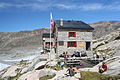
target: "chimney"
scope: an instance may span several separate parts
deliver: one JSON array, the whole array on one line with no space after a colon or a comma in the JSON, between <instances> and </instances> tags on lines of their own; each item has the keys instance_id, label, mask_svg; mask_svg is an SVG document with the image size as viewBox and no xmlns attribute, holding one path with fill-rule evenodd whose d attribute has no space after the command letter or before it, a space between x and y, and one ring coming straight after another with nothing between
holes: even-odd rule
<instances>
[{"instance_id":1,"label":"chimney","mask_svg":"<svg viewBox=\"0 0 120 80\"><path fill-rule=\"evenodd\" d=\"M60 22L60 26L64 27L63 26L63 19L61 17Z\"/></svg>"}]
</instances>

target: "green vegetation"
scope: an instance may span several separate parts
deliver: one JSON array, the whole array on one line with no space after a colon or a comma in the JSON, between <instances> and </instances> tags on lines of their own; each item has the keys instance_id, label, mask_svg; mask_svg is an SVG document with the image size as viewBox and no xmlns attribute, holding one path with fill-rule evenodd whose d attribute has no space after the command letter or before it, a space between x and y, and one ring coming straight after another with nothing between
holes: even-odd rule
<instances>
[{"instance_id":1,"label":"green vegetation","mask_svg":"<svg viewBox=\"0 0 120 80\"><path fill-rule=\"evenodd\" d=\"M23 67L27 67L29 63L30 64L31 63L26 60L22 60L18 63L16 64Z\"/></svg>"},{"instance_id":2,"label":"green vegetation","mask_svg":"<svg viewBox=\"0 0 120 80\"><path fill-rule=\"evenodd\" d=\"M51 67L51 69L56 70L58 71L64 69L61 67L57 64L57 65Z\"/></svg>"},{"instance_id":3,"label":"green vegetation","mask_svg":"<svg viewBox=\"0 0 120 80\"><path fill-rule=\"evenodd\" d=\"M111 76L102 74L95 72L85 71L81 71L81 79L84 80L115 80L120 79L120 75Z\"/></svg>"},{"instance_id":4,"label":"green vegetation","mask_svg":"<svg viewBox=\"0 0 120 80\"><path fill-rule=\"evenodd\" d=\"M98 52L99 52L107 53L112 50L110 49L105 49L103 50L98 50Z\"/></svg>"},{"instance_id":5,"label":"green vegetation","mask_svg":"<svg viewBox=\"0 0 120 80\"><path fill-rule=\"evenodd\" d=\"M45 76L38 79L40 80L46 80L51 79L55 76L46 75L48 76Z\"/></svg>"},{"instance_id":6,"label":"green vegetation","mask_svg":"<svg viewBox=\"0 0 120 80\"><path fill-rule=\"evenodd\" d=\"M7 80L16 80L23 74L19 74L19 72L17 75L12 77L8 77Z\"/></svg>"}]
</instances>

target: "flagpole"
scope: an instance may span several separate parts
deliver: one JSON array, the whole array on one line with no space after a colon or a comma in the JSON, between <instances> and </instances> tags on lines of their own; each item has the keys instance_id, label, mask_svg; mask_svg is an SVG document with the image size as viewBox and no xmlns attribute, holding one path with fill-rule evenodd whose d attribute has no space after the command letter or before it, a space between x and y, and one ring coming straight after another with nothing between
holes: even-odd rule
<instances>
[{"instance_id":1,"label":"flagpole","mask_svg":"<svg viewBox=\"0 0 120 80\"><path fill-rule=\"evenodd\" d=\"M51 20L50 22L50 49L49 58L51 62ZM50 19L52 17L52 13L50 11Z\"/></svg>"}]
</instances>

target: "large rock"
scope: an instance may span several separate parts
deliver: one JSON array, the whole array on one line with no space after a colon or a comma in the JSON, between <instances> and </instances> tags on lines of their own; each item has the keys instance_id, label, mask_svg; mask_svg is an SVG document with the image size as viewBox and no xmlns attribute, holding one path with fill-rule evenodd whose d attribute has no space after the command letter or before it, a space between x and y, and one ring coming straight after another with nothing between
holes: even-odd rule
<instances>
[{"instance_id":1,"label":"large rock","mask_svg":"<svg viewBox=\"0 0 120 80\"><path fill-rule=\"evenodd\" d=\"M25 67L25 69L24 67L20 73L21 74L26 73L28 71L28 67Z\"/></svg>"},{"instance_id":2,"label":"large rock","mask_svg":"<svg viewBox=\"0 0 120 80\"><path fill-rule=\"evenodd\" d=\"M54 66L57 65L57 61L53 60L55 61L51 61L46 64L46 65L50 66Z\"/></svg>"},{"instance_id":3,"label":"large rock","mask_svg":"<svg viewBox=\"0 0 120 80\"><path fill-rule=\"evenodd\" d=\"M15 66L12 66L9 68L7 70L2 76L2 78L7 77L13 77L17 75L18 72L19 74L20 67L13 65Z\"/></svg>"},{"instance_id":4,"label":"large rock","mask_svg":"<svg viewBox=\"0 0 120 80\"><path fill-rule=\"evenodd\" d=\"M56 72L55 70L47 69L44 69L40 70L34 70L26 73L21 76L20 76L18 80L39 80L39 78L44 76L49 75L54 76Z\"/></svg>"},{"instance_id":5,"label":"large rock","mask_svg":"<svg viewBox=\"0 0 120 80\"><path fill-rule=\"evenodd\" d=\"M80 73L81 72L79 72L72 77L64 75L68 73L66 72L67 70L65 67L63 70L57 71L56 76L53 78L48 80L79 80L81 78Z\"/></svg>"},{"instance_id":6,"label":"large rock","mask_svg":"<svg viewBox=\"0 0 120 80\"><path fill-rule=\"evenodd\" d=\"M97 51L101 53L102 56L104 54L109 57L114 56L120 56L119 51L120 53L120 29L119 27L116 31L112 32L111 33L100 38L94 41L93 47L95 51Z\"/></svg>"},{"instance_id":7,"label":"large rock","mask_svg":"<svg viewBox=\"0 0 120 80\"><path fill-rule=\"evenodd\" d=\"M106 61L108 68L108 70L102 74L115 75L116 75L120 74L120 56L116 56L116 57L111 58L107 60Z\"/></svg>"},{"instance_id":8,"label":"large rock","mask_svg":"<svg viewBox=\"0 0 120 80\"><path fill-rule=\"evenodd\" d=\"M108 70L103 73L103 74L112 75L116 75L120 74L120 56L115 56L117 57L113 57L108 59L104 61L107 65L108 66ZM99 66L103 65L102 64L102 62L100 62L100 63L96 65L92 68L81 68L78 70L83 71L87 71L98 72L99 70Z\"/></svg>"},{"instance_id":9,"label":"large rock","mask_svg":"<svg viewBox=\"0 0 120 80\"><path fill-rule=\"evenodd\" d=\"M37 69L42 69L45 65L47 62L48 61L42 61L36 64L34 69L36 70Z\"/></svg>"},{"instance_id":10,"label":"large rock","mask_svg":"<svg viewBox=\"0 0 120 80\"><path fill-rule=\"evenodd\" d=\"M39 80L40 72L41 71L29 71L31 72L27 72L27 73L22 75L18 80Z\"/></svg>"}]
</instances>

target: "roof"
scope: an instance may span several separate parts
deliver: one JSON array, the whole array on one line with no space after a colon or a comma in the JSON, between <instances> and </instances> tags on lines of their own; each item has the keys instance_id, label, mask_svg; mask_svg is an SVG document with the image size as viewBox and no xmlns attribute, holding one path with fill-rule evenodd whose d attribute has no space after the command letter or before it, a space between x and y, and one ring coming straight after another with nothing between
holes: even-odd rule
<instances>
[{"instance_id":1,"label":"roof","mask_svg":"<svg viewBox=\"0 0 120 80\"><path fill-rule=\"evenodd\" d=\"M43 33L42 37L46 38L50 38L50 33ZM51 34L52 39L53 38L53 34Z\"/></svg>"},{"instance_id":2,"label":"roof","mask_svg":"<svg viewBox=\"0 0 120 80\"><path fill-rule=\"evenodd\" d=\"M61 21L60 20L56 20L55 23L55 27L62 28L68 28L66 29L72 28L83 29L87 29L94 30L94 28L93 28L87 24L81 21L67 21L63 20L63 26L60 25Z\"/></svg>"}]
</instances>

